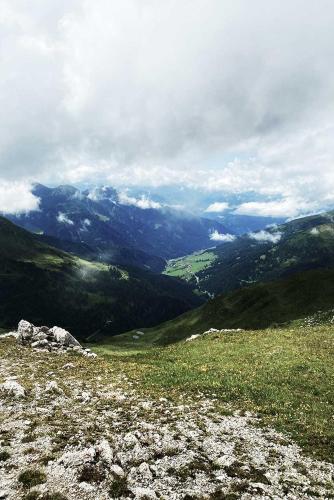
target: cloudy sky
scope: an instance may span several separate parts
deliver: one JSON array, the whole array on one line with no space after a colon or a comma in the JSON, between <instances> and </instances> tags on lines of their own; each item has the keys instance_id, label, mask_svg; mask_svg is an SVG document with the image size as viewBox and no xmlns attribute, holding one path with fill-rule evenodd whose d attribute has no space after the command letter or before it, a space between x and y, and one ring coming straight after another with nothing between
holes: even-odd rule
<instances>
[{"instance_id":1,"label":"cloudy sky","mask_svg":"<svg viewBox=\"0 0 334 500\"><path fill-rule=\"evenodd\" d=\"M142 0L0 0L0 209L7 205L33 207L34 200L29 191L29 183L36 181L52 184L63 183L108 183L115 186L138 185L152 186L178 184L218 193L216 203L224 203L222 193L239 193L252 191L265 197L265 201L249 201L239 206L238 213L292 216L334 206L334 30L334 1L328 0Z\"/></svg>"}]
</instances>

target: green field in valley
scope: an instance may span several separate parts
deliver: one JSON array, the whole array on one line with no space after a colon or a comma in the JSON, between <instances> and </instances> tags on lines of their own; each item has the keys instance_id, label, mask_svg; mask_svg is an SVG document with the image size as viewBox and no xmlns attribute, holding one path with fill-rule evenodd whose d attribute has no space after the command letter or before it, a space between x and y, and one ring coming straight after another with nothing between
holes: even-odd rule
<instances>
[{"instance_id":1,"label":"green field in valley","mask_svg":"<svg viewBox=\"0 0 334 500\"><path fill-rule=\"evenodd\" d=\"M177 277L189 281L196 280L194 275L198 272L210 267L217 257L214 253L209 250L198 252L186 256L168 261L167 266L164 273L170 276Z\"/></svg>"}]
</instances>

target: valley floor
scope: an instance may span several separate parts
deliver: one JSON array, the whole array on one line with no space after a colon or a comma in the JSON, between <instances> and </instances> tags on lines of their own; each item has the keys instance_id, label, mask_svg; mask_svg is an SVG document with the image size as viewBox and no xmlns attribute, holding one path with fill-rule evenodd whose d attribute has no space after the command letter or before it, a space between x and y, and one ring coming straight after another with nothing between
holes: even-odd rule
<instances>
[{"instance_id":1,"label":"valley floor","mask_svg":"<svg viewBox=\"0 0 334 500\"><path fill-rule=\"evenodd\" d=\"M184 390L168 390L161 384L150 388L144 382L145 363L135 361L136 354L116 352L113 359L101 356L92 360L75 355L66 354L60 355L34 351L16 344L14 338L0 339L0 382L10 381L19 383L26 393L16 396L3 389L1 393L0 442L0 498L14 499L73 500L90 500L116 498L163 499L275 499L334 498L334 465L306 456L290 438L266 425L254 413L238 410L222 401L211 392L210 398L201 391L190 391L187 382ZM166 348L165 354L173 366L173 353Z\"/></svg>"}]
</instances>

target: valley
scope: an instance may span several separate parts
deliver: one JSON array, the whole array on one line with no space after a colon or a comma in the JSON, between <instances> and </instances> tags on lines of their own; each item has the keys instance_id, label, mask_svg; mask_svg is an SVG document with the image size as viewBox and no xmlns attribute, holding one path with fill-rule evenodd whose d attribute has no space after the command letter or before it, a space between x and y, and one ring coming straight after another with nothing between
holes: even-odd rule
<instances>
[{"instance_id":1,"label":"valley","mask_svg":"<svg viewBox=\"0 0 334 500\"><path fill-rule=\"evenodd\" d=\"M176 276L198 288L204 289L211 294L217 295L241 288L255 283L271 281L289 276L295 273L320 268L334 268L334 218L333 211L321 214L297 219L278 226L269 227L265 230L248 233L238 237L233 241L175 260L169 261L164 271L167 275Z\"/></svg>"},{"instance_id":2,"label":"valley","mask_svg":"<svg viewBox=\"0 0 334 500\"><path fill-rule=\"evenodd\" d=\"M333 380L334 226L332 213L323 213L231 238L228 242L167 261L166 253L149 256L156 269L130 260L149 255L140 247L121 247L129 259L125 265L117 252L113 253L115 262L99 252L116 244L109 236L101 246L94 237L83 240L67 233L45 234L32 233L4 218L0 218L0 395L4 411L0 421L0 493L10 500L106 500L113 498L200 500L264 498L330 498L334 497L333 426L329 425L334 411ZM8 335L22 317L37 325L59 325L59 329L42 328L20 344L16 333ZM62 346L62 335L71 338L74 345ZM62 327L78 338L81 346ZM15 433L11 416L15 410Z\"/></svg>"}]
</instances>

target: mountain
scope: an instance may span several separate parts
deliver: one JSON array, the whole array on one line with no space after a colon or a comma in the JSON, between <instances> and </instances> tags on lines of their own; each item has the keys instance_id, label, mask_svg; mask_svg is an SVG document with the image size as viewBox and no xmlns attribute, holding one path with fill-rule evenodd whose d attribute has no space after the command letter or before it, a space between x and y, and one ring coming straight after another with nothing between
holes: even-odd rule
<instances>
[{"instance_id":1,"label":"mountain","mask_svg":"<svg viewBox=\"0 0 334 500\"><path fill-rule=\"evenodd\" d=\"M167 268L167 274L185 279L211 294L225 293L257 282L265 282L285 277L291 274L305 270L330 267L334 267L334 212L326 213L297 219L278 226L269 227L264 231L249 233L236 239L231 242L220 245L213 249L170 262Z\"/></svg>"},{"instance_id":2,"label":"mountain","mask_svg":"<svg viewBox=\"0 0 334 500\"><path fill-rule=\"evenodd\" d=\"M107 187L81 191L71 186L60 186L56 188L50 188L37 184L32 191L40 200L40 209L18 216L14 214L7 216L11 221L30 231L52 237L62 241L87 244L93 251L95 260L125 265L134 265L160 272L165 266L165 259L175 258L212 245L210 236L213 231L224 232L224 227L220 223L156 204L152 204L146 199L137 200L124 197L113 188Z\"/></svg>"},{"instance_id":3,"label":"mountain","mask_svg":"<svg viewBox=\"0 0 334 500\"><path fill-rule=\"evenodd\" d=\"M314 314L320 310L325 311L333 308L334 296L334 269L318 269L295 274L285 279L266 283L260 283L218 296L200 307L151 329L144 330L144 334L136 343L149 343L165 345L181 340L196 334L201 334L211 328L222 329L226 328L261 329L275 326ZM113 338L113 342L120 343L132 340L133 331Z\"/></svg>"},{"instance_id":4,"label":"mountain","mask_svg":"<svg viewBox=\"0 0 334 500\"><path fill-rule=\"evenodd\" d=\"M41 241L38 236L25 231L4 218L0 218L0 328L10 328L23 317L36 324L59 325L71 331L82 338L102 329L101 335L109 335L137 327L152 325L177 315L201 303L201 299L186 285L180 285L178 280L133 268L118 267L99 262L89 261L54 248Z\"/></svg>"}]
</instances>

